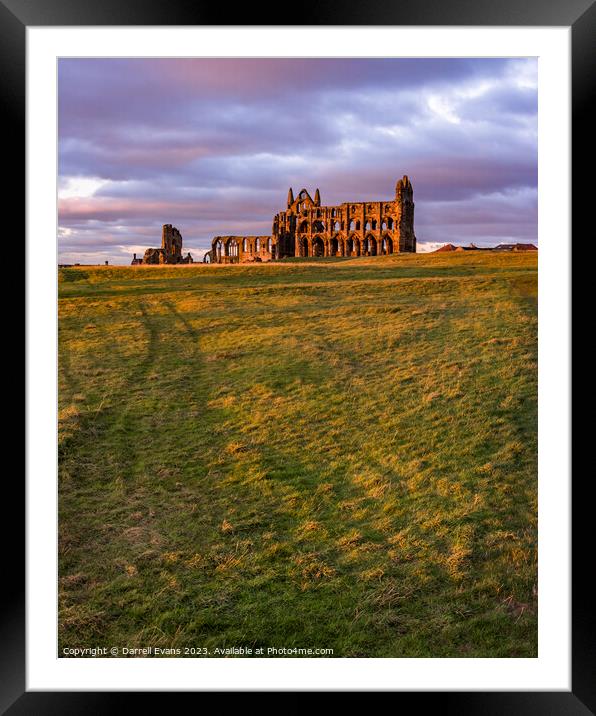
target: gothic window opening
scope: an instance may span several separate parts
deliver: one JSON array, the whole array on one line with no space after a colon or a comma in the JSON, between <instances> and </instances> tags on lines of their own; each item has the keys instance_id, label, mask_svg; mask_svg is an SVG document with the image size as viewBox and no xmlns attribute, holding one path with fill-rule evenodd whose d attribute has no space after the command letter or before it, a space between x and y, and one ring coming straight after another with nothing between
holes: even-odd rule
<instances>
[{"instance_id":1,"label":"gothic window opening","mask_svg":"<svg viewBox=\"0 0 596 716\"><path fill-rule=\"evenodd\" d=\"M313 248L312 255L315 257L320 257L324 256L325 252L324 247L324 243L321 237L316 237L313 241Z\"/></svg>"}]
</instances>

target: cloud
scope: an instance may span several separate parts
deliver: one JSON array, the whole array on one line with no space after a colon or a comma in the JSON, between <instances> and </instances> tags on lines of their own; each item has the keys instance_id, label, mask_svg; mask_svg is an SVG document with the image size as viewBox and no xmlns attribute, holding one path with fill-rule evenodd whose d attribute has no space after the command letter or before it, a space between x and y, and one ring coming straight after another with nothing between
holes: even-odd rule
<instances>
[{"instance_id":1,"label":"cloud","mask_svg":"<svg viewBox=\"0 0 596 716\"><path fill-rule=\"evenodd\" d=\"M185 249L205 250L216 233L270 233L272 216L284 206L287 187L320 189L324 203L392 198L396 179L406 172L413 180L416 206L416 231L421 242L536 240L537 132L537 80L535 59L63 59L59 61L59 255L108 255L111 261L128 262L132 247L159 245L161 223L173 223L182 231Z\"/></svg>"}]
</instances>

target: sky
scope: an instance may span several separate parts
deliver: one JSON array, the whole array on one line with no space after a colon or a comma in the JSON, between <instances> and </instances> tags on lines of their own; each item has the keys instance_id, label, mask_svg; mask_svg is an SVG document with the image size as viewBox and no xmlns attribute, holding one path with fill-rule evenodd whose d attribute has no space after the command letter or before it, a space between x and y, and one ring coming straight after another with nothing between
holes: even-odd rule
<instances>
[{"instance_id":1,"label":"sky","mask_svg":"<svg viewBox=\"0 0 596 716\"><path fill-rule=\"evenodd\" d=\"M320 189L322 204L393 199L396 181L406 173L413 183L418 251L427 251L445 243L490 245L501 242L537 242L537 62L535 58L357 59L125 59L107 58L59 60L59 134L58 245L60 262L129 264L133 254L161 244L161 224L172 223L183 233L183 249L200 261L215 235L270 235L273 216L285 208L288 189Z\"/></svg>"}]
</instances>

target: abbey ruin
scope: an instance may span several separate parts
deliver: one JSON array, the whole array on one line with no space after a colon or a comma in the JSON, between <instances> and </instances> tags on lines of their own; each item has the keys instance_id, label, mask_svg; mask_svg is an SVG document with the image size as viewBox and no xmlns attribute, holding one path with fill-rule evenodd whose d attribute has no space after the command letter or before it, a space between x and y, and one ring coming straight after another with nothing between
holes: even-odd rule
<instances>
[{"instance_id":1,"label":"abbey ruin","mask_svg":"<svg viewBox=\"0 0 596 716\"><path fill-rule=\"evenodd\" d=\"M142 259L133 254L131 265L148 264L184 264L193 263L193 259L190 252L185 256L182 255L182 236L179 230L170 224L166 224L162 226L162 233L161 248L147 248Z\"/></svg>"},{"instance_id":2,"label":"abbey ruin","mask_svg":"<svg viewBox=\"0 0 596 716\"><path fill-rule=\"evenodd\" d=\"M333 206L322 206L319 189L315 193L314 200L306 189L302 189L294 199L292 187L288 190L287 207L273 218L272 234L267 236L217 236L213 239L211 250L206 253L203 261L217 263L242 263L266 261L288 257L369 256L406 252L416 253L416 238L414 232L414 208L412 183L405 175L396 185L394 201L348 202Z\"/></svg>"}]
</instances>

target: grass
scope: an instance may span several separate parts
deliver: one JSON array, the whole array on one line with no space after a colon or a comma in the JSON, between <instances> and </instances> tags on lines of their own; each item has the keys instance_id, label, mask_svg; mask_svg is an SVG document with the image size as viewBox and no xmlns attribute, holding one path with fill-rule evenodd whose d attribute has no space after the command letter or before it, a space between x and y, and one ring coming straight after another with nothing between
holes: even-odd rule
<instances>
[{"instance_id":1,"label":"grass","mask_svg":"<svg viewBox=\"0 0 596 716\"><path fill-rule=\"evenodd\" d=\"M248 266L110 267L62 269L59 274L59 647L110 646L181 648L279 647L331 648L335 657L530 657L537 656L537 254L465 254L414 255Z\"/></svg>"}]
</instances>

